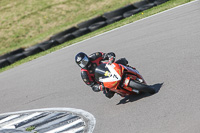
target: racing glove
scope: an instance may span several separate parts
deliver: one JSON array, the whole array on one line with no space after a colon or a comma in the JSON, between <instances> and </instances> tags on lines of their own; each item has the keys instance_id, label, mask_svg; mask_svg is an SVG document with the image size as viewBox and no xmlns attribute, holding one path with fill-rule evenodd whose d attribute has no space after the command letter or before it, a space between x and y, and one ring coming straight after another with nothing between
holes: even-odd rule
<instances>
[{"instance_id":1,"label":"racing glove","mask_svg":"<svg viewBox=\"0 0 200 133\"><path fill-rule=\"evenodd\" d=\"M109 65L113 63L115 60L115 54L112 52L108 53L105 53L103 56L103 60L109 60L108 63Z\"/></svg>"}]
</instances>

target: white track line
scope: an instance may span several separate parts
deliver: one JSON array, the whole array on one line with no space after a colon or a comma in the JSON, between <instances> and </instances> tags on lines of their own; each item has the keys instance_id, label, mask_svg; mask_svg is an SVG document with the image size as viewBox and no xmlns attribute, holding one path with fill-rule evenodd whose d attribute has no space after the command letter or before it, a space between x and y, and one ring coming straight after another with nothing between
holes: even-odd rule
<instances>
[{"instance_id":1,"label":"white track line","mask_svg":"<svg viewBox=\"0 0 200 133\"><path fill-rule=\"evenodd\" d=\"M66 111L76 113L83 116L84 117L89 120L88 123L88 133L92 133L94 129L96 122L96 120L94 116L90 113L86 111L80 109L68 108L43 108L45 109L40 109L28 110L24 111L12 112L8 113L0 114L0 116L9 115L14 115L12 116L8 116L11 118L3 118L5 119L0 122L7 120L6 121L9 119L12 119L17 117L20 115L16 115L16 114L32 112L48 111Z\"/></svg>"},{"instance_id":2,"label":"white track line","mask_svg":"<svg viewBox=\"0 0 200 133\"><path fill-rule=\"evenodd\" d=\"M103 35L114 31L130 25L134 23L137 23L144 20L148 19L152 17L154 17L161 14L168 12L172 10L174 10L181 7L186 6L188 5L196 2L200 0L195 0L190 2L189 2L175 7L164 11L158 13L147 17L136 21L122 26L111 30L98 35L87 39L73 44L65 47L59 50L62 50L78 44L89 40ZM51 53L57 52L55 51Z\"/></svg>"},{"instance_id":3,"label":"white track line","mask_svg":"<svg viewBox=\"0 0 200 133\"><path fill-rule=\"evenodd\" d=\"M15 118L19 117L21 115L11 115L13 116L9 116L1 120L0 119L0 124L6 122Z\"/></svg>"},{"instance_id":4,"label":"white track line","mask_svg":"<svg viewBox=\"0 0 200 133\"><path fill-rule=\"evenodd\" d=\"M31 114L27 116L24 116L24 118L18 120L10 123L3 127L1 128L11 129L15 129L15 124L18 124L19 123L30 119L41 114L41 111L40 113L38 112Z\"/></svg>"},{"instance_id":5,"label":"white track line","mask_svg":"<svg viewBox=\"0 0 200 133\"><path fill-rule=\"evenodd\" d=\"M71 123L55 129L54 130L50 130L50 131L44 133L54 133L62 131L67 129L81 122L84 122L80 119L78 120L77 120Z\"/></svg>"},{"instance_id":6,"label":"white track line","mask_svg":"<svg viewBox=\"0 0 200 133\"><path fill-rule=\"evenodd\" d=\"M60 132L63 133L72 133L81 132L79 131L84 130L84 127L79 127L79 128L68 130L70 131Z\"/></svg>"}]
</instances>

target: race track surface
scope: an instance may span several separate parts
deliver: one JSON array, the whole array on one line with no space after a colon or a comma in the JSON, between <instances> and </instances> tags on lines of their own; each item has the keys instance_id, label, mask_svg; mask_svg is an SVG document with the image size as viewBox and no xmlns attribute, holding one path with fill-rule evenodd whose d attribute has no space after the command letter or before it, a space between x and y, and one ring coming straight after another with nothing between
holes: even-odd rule
<instances>
[{"instance_id":1,"label":"race track surface","mask_svg":"<svg viewBox=\"0 0 200 133\"><path fill-rule=\"evenodd\" d=\"M0 113L43 108L61 107L82 109L87 111L94 115L96 119L96 124L94 133L189 133L196 133L200 132L200 63L200 1L196 1L186 5L134 23L82 42L52 53L29 62L7 71L0 74ZM80 70L74 61L74 57L80 50L89 54L98 51L108 52L112 51L116 53L118 59L122 57L126 57L131 65L137 68L146 80L148 84L153 85L159 90L158 94L152 95L144 94L124 99L116 94L112 99L108 99L101 93L95 93L87 86L83 82L80 76Z\"/></svg>"}]
</instances>

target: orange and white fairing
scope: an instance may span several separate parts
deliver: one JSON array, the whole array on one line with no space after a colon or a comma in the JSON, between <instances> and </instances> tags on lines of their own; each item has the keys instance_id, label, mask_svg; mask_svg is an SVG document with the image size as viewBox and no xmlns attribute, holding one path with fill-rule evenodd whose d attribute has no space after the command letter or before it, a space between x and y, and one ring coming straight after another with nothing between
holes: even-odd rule
<instances>
[{"instance_id":1,"label":"orange and white fairing","mask_svg":"<svg viewBox=\"0 0 200 133\"><path fill-rule=\"evenodd\" d=\"M134 89L135 88L131 88L129 85L130 80L139 80L144 84L146 84L144 80L137 70L130 67L125 66L120 64L114 63L110 64L112 65L104 64L100 64L95 70L95 79L96 81L104 84L105 88L109 88L108 89L121 95L122 96L133 95L131 94L139 93L139 91Z\"/></svg>"},{"instance_id":2,"label":"orange and white fairing","mask_svg":"<svg viewBox=\"0 0 200 133\"><path fill-rule=\"evenodd\" d=\"M106 88L115 89L116 89L120 82L122 78L123 70L124 69L117 64L115 63L110 64L112 65L104 64L106 65L105 67L109 70L105 71L104 76L104 78L101 78L99 81L104 83L104 85Z\"/></svg>"}]
</instances>

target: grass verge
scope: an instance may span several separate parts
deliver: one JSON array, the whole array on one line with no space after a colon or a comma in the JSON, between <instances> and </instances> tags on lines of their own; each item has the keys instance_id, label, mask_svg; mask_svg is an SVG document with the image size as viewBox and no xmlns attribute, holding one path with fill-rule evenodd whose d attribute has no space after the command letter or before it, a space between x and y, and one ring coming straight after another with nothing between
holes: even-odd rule
<instances>
[{"instance_id":1,"label":"grass verge","mask_svg":"<svg viewBox=\"0 0 200 133\"><path fill-rule=\"evenodd\" d=\"M144 18L155 14L166 10L169 9L170 9L179 5L185 4L185 3L193 1L194 0L171 0L163 4L152 8L143 12L122 20L113 24L109 25L94 32L92 32L90 33L75 39L60 45L52 48L48 50L32 56L28 57L13 64L4 68L0 69L0 72L2 72L6 70L10 69L19 65L26 62L30 61L39 57L60 49L64 47L66 47L70 45L84 40L100 34L105 32L116 28L136 21ZM41 37L45 37L46 33L43 33L45 34ZM33 40L32 42L34 42Z\"/></svg>"},{"instance_id":2,"label":"grass verge","mask_svg":"<svg viewBox=\"0 0 200 133\"><path fill-rule=\"evenodd\" d=\"M46 39L52 35L85 20L87 20L97 15L103 14L104 12L111 11L118 8L128 4L133 3L140 0L125 0L121 1L113 0L83 0L85 1L79 0L16 0L0 0L0 55L7 53L20 47L28 47L32 45L40 42Z\"/></svg>"}]
</instances>

